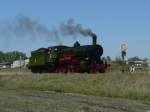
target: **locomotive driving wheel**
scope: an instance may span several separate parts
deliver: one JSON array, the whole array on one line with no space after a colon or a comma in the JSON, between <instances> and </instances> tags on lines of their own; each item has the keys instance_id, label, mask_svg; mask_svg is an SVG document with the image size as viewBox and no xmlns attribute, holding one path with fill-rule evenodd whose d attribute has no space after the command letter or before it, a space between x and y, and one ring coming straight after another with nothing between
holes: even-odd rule
<instances>
[{"instance_id":1,"label":"locomotive driving wheel","mask_svg":"<svg viewBox=\"0 0 150 112\"><path fill-rule=\"evenodd\" d=\"M90 69L90 73L97 73L98 72L97 69L97 65L93 63L94 64L90 64L89 69Z\"/></svg>"},{"instance_id":2,"label":"locomotive driving wheel","mask_svg":"<svg viewBox=\"0 0 150 112\"><path fill-rule=\"evenodd\" d=\"M55 70L56 73L66 73L67 70L65 70L67 69L62 66L60 66L56 68L58 69Z\"/></svg>"}]
</instances>

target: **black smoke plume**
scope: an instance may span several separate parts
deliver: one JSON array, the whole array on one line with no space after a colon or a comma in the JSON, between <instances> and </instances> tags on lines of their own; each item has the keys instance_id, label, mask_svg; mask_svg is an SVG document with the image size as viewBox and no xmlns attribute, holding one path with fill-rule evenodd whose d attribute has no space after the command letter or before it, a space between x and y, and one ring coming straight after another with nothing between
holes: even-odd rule
<instances>
[{"instance_id":1,"label":"black smoke plume","mask_svg":"<svg viewBox=\"0 0 150 112\"><path fill-rule=\"evenodd\" d=\"M19 38L30 38L32 39L37 38L35 39L45 38L49 40L51 40L51 39L62 43L61 40L63 38L66 36L71 36L76 37L78 35L89 36L93 37L95 34L89 29L84 29L81 24L76 24L74 20L73 19L69 19L68 21L63 23L58 26L58 28L49 29L44 25L35 20L31 19L30 17L26 17L22 16L15 19L14 21L10 22L6 21L4 22L0 22L0 38L4 38L9 39L14 37Z\"/></svg>"},{"instance_id":2,"label":"black smoke plume","mask_svg":"<svg viewBox=\"0 0 150 112\"><path fill-rule=\"evenodd\" d=\"M72 36L80 34L80 35L87 36L91 36L91 38L94 34L95 35L92 31L91 29L86 29L82 27L82 25L77 23L77 25L74 20L75 19L69 19L66 23L62 23L60 26L60 30L63 34L68 35L72 35Z\"/></svg>"},{"instance_id":3,"label":"black smoke plume","mask_svg":"<svg viewBox=\"0 0 150 112\"><path fill-rule=\"evenodd\" d=\"M37 39L45 37L46 38L51 38L59 40L57 39L59 39L58 32L57 30L50 30L45 26L39 23L39 22L32 19L28 17L20 17L11 22L6 21L2 22L0 22L0 37L2 38L6 38L7 36L7 39L15 37L20 38L25 38L23 37L29 38L27 37L32 38L37 38Z\"/></svg>"}]
</instances>

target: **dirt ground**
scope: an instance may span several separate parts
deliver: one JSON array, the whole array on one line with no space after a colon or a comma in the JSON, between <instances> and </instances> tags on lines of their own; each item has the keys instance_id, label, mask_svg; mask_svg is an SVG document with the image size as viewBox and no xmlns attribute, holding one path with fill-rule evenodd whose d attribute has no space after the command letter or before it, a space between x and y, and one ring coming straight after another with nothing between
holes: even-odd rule
<instances>
[{"instance_id":1,"label":"dirt ground","mask_svg":"<svg viewBox=\"0 0 150 112\"><path fill-rule=\"evenodd\" d=\"M18 90L20 91L12 90L0 90L0 111L3 112L149 112L150 108L150 102L141 101L129 100L112 98L100 97L90 96L75 94L64 93L44 92L38 91L34 91Z\"/></svg>"}]
</instances>

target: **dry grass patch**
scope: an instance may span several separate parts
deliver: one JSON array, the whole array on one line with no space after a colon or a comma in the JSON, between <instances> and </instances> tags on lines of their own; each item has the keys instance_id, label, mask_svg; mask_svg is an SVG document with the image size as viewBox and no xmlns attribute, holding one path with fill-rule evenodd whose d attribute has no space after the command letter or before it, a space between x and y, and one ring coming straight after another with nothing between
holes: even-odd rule
<instances>
[{"instance_id":1,"label":"dry grass patch","mask_svg":"<svg viewBox=\"0 0 150 112\"><path fill-rule=\"evenodd\" d=\"M21 75L0 75L0 88L3 89L11 89L18 90L22 89L26 90L30 90L51 91L60 92L73 93L77 93L89 95L103 96L116 97L145 100L150 100L150 95L149 97L150 91L150 74L148 73L142 73L130 74L126 73L124 74L117 72L108 73L102 74L33 74L29 72L25 73L25 72Z\"/></svg>"}]
</instances>

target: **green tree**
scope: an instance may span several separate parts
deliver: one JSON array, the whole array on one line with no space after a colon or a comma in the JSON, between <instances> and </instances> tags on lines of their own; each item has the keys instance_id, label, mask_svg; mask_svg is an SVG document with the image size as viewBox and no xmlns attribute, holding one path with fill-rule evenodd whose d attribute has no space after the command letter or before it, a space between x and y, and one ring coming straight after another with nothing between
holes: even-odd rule
<instances>
[{"instance_id":1,"label":"green tree","mask_svg":"<svg viewBox=\"0 0 150 112\"><path fill-rule=\"evenodd\" d=\"M3 52L1 50L0 52L0 62L5 62L5 57Z\"/></svg>"},{"instance_id":2,"label":"green tree","mask_svg":"<svg viewBox=\"0 0 150 112\"><path fill-rule=\"evenodd\" d=\"M121 59L118 55L115 59L116 64L117 63L121 63Z\"/></svg>"},{"instance_id":3,"label":"green tree","mask_svg":"<svg viewBox=\"0 0 150 112\"><path fill-rule=\"evenodd\" d=\"M110 56L107 56L106 59L109 63L110 62L112 61Z\"/></svg>"},{"instance_id":4,"label":"green tree","mask_svg":"<svg viewBox=\"0 0 150 112\"><path fill-rule=\"evenodd\" d=\"M3 53L4 52L0 51L0 62L10 62L21 59L26 59L27 58L26 54L18 51L15 51Z\"/></svg>"},{"instance_id":5,"label":"green tree","mask_svg":"<svg viewBox=\"0 0 150 112\"><path fill-rule=\"evenodd\" d=\"M127 60L129 61L137 61L142 60L137 56L133 57L132 57Z\"/></svg>"}]
</instances>

